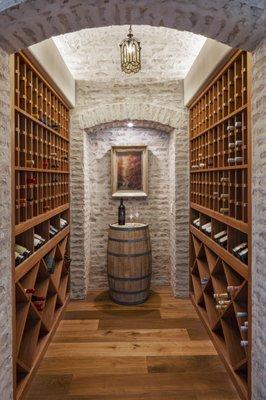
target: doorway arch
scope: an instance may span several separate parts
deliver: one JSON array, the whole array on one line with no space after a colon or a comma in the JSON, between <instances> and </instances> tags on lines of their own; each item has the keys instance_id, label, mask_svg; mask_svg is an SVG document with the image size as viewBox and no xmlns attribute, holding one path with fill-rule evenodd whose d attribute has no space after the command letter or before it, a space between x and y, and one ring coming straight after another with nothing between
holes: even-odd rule
<instances>
[{"instance_id":1,"label":"doorway arch","mask_svg":"<svg viewBox=\"0 0 266 400\"><path fill-rule=\"evenodd\" d=\"M193 0L189 1L177 0L89 0L85 1L75 0L5 0L0 7L0 46L6 51L11 53L53 36L87 28L127 24L161 26L181 30L185 30L211 38L234 47L238 47L252 51L265 36L266 30L264 7L264 2L259 0L253 0L251 6L248 0Z\"/></svg>"}]
</instances>

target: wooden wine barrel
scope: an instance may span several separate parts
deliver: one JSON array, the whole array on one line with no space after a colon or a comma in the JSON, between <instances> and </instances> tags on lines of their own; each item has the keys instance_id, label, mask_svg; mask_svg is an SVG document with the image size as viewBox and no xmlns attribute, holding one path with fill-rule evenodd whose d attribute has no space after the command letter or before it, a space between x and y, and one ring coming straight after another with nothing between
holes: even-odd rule
<instances>
[{"instance_id":1,"label":"wooden wine barrel","mask_svg":"<svg viewBox=\"0 0 266 400\"><path fill-rule=\"evenodd\" d=\"M107 258L107 270L110 296L113 301L119 304L130 305L141 304L149 298L152 267L152 260L151 249L148 225L139 223L128 223L125 225L111 224L109 230Z\"/></svg>"}]
</instances>

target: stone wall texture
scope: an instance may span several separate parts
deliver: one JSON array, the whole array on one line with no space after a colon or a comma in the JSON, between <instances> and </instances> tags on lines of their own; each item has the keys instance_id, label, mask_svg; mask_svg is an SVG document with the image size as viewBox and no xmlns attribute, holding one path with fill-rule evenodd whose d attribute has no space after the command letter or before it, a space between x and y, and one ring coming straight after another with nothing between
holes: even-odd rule
<instances>
[{"instance_id":1,"label":"stone wall texture","mask_svg":"<svg viewBox=\"0 0 266 400\"><path fill-rule=\"evenodd\" d=\"M169 212L170 208L169 199L169 164L168 160L169 140L169 133L147 128L138 128L118 127L86 134L89 155L87 163L89 163L88 174L85 179L89 178L90 192L90 202L84 206L90 210L89 224L90 228L90 242L89 288L100 288L107 287L106 263L107 259L106 255L108 236L108 225L117 221L117 209L120 201L111 197L111 177L110 173L111 163L111 147L123 145L148 145L149 169L149 193L147 198L140 199L136 198L130 199L124 198L128 222L131 210L139 210L139 221L149 224L152 248L153 270L152 283L159 285L170 285L169 250Z\"/></svg>"},{"instance_id":2,"label":"stone wall texture","mask_svg":"<svg viewBox=\"0 0 266 400\"><path fill-rule=\"evenodd\" d=\"M183 87L182 82L164 83L149 86L119 85L115 84L107 86L99 85L84 81L77 81L77 92L76 107L72 112L71 144L71 164L71 189L72 231L71 247L72 251L72 296L76 298L83 298L89 287L95 284L92 282L91 261L96 265L96 258L98 253L94 254L95 246L89 245L94 241L90 214L92 198L90 194L92 169L90 154L92 142L85 135L98 135L99 138L104 137L104 129L111 129L114 125L129 119L138 121L138 126L146 129L151 128L170 133L168 156L169 157L168 170L172 170L168 202L172 218L169 227L169 244L168 263L173 291L176 296L184 296L188 294L188 235L183 226L188 219L188 150L187 117L186 111L183 106ZM98 277L94 273L93 282L100 282L104 263L102 250L102 259ZM114 208L111 207L111 215L114 216ZM101 244L101 248L106 250L106 245ZM174 188L177 178L178 188ZM175 215L180 216L175 223ZM80 251L80 246L84 247ZM127 144L126 140L123 144Z\"/></svg>"},{"instance_id":3,"label":"stone wall texture","mask_svg":"<svg viewBox=\"0 0 266 400\"><path fill-rule=\"evenodd\" d=\"M5 0L0 6L0 46L7 51L13 51L36 43L53 36L86 28L100 27L114 25L142 25L161 26L188 31L206 36L231 46L252 50L265 36L266 31L265 16L265 0L192 0L188 1L180 0L96 0L81 1L77 0Z\"/></svg>"},{"instance_id":4,"label":"stone wall texture","mask_svg":"<svg viewBox=\"0 0 266 400\"><path fill-rule=\"evenodd\" d=\"M10 167L11 163L10 142L11 138L10 131L10 87L9 64L9 58L7 54L0 49L0 144L0 391L2 400L10 400L12 397L12 285L11 281L12 277L11 268L11 197L11 172Z\"/></svg>"},{"instance_id":5,"label":"stone wall texture","mask_svg":"<svg viewBox=\"0 0 266 400\"><path fill-rule=\"evenodd\" d=\"M253 216L252 241L253 239L252 254L253 263L252 270L252 310L253 314L252 351L252 400L261 400L266 398L266 305L266 229L266 143L266 39L257 47L253 57L253 110L252 125L253 165L252 212Z\"/></svg>"}]
</instances>

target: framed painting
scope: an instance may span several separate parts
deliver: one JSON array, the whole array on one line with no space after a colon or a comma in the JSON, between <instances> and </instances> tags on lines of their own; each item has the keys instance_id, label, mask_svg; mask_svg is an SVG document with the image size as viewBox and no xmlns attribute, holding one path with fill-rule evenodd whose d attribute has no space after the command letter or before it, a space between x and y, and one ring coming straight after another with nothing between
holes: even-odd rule
<instances>
[{"instance_id":1,"label":"framed painting","mask_svg":"<svg viewBox=\"0 0 266 400\"><path fill-rule=\"evenodd\" d=\"M112 197L147 197L148 193L148 153L147 146L112 146L111 153L111 179Z\"/></svg>"}]
</instances>

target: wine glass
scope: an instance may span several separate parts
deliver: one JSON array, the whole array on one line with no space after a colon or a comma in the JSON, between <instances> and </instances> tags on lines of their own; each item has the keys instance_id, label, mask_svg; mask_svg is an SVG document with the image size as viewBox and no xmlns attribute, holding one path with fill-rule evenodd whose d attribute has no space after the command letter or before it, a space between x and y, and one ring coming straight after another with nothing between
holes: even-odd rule
<instances>
[{"instance_id":1,"label":"wine glass","mask_svg":"<svg viewBox=\"0 0 266 400\"><path fill-rule=\"evenodd\" d=\"M134 211L132 205L129 210L129 217L130 223L133 223L134 217Z\"/></svg>"},{"instance_id":2,"label":"wine glass","mask_svg":"<svg viewBox=\"0 0 266 400\"><path fill-rule=\"evenodd\" d=\"M138 222L139 222L139 218L140 216L138 208L136 206L135 213L135 221Z\"/></svg>"}]
</instances>

